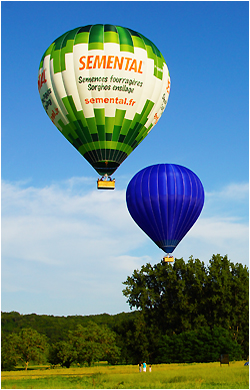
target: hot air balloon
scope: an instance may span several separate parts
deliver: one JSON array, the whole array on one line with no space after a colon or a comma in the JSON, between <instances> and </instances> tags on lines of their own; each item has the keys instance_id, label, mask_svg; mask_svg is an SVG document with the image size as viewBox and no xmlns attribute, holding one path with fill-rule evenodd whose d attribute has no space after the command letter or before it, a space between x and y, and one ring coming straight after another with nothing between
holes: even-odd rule
<instances>
[{"instance_id":1,"label":"hot air balloon","mask_svg":"<svg viewBox=\"0 0 250 390\"><path fill-rule=\"evenodd\" d=\"M44 53L40 63L38 78L38 88L43 106L50 119L65 137L93 167L102 177L99 187L114 188L114 182L110 177L129 154L133 151L152 129L162 115L168 100L170 89L170 78L168 68L162 55L155 45L141 34L127 28L106 24L97 24L77 28L67 32L55 40Z\"/></svg>"},{"instance_id":2,"label":"hot air balloon","mask_svg":"<svg viewBox=\"0 0 250 390\"><path fill-rule=\"evenodd\" d=\"M189 169L179 165L171 164L158 164L143 169L132 178L127 187L126 196L127 207L131 216L138 225L167 255L164 259L166 261L173 261L173 257L169 256L198 219L204 204L204 190L201 182L197 175Z\"/></svg>"}]
</instances>

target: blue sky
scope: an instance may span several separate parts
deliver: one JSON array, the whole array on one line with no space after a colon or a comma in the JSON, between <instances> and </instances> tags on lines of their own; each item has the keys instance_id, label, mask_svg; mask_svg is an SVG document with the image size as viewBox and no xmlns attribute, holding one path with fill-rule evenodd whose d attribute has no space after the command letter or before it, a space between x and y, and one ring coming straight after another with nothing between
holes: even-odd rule
<instances>
[{"instance_id":1,"label":"blue sky","mask_svg":"<svg viewBox=\"0 0 250 390\"><path fill-rule=\"evenodd\" d=\"M1 1L1 127L2 221L1 306L3 311L17 311L23 314L82 315L106 313L114 314L130 310L122 291L122 283L146 262L155 264L161 260L164 254L137 226L131 218L126 207L125 194L128 183L137 172L147 166L160 163L173 163L186 166L199 176L205 189L205 205L198 221L174 251L175 257L187 261L191 255L208 264L213 254L227 255L232 262L248 265L249 255L248 248L249 112L249 13L247 1L227 2L129 1L23 2ZM37 89L38 66L43 53L54 40L65 32L76 27L98 23L120 25L138 31L154 42L164 56L170 72L171 88L168 104L160 120L149 135L115 172L116 191L96 191L97 173L57 130L44 112Z\"/></svg>"}]
</instances>

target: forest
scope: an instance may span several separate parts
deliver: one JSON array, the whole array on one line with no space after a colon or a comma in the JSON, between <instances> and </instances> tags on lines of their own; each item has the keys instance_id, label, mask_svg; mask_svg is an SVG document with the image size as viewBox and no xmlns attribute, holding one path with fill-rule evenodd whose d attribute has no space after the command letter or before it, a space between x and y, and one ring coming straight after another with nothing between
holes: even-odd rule
<instances>
[{"instance_id":1,"label":"forest","mask_svg":"<svg viewBox=\"0 0 250 390\"><path fill-rule=\"evenodd\" d=\"M2 335L1 366L2 370L12 370L20 363L27 369L29 363L48 363L52 366L70 367L75 364L91 366L95 362L104 360L111 364L137 364L145 359L149 364L170 363L212 362L219 360L220 354L227 353L231 360L248 360L249 348L249 269L239 263L232 263L227 256L212 255L207 267L201 260L192 257L186 262L182 259L176 259L172 264L163 262L152 265L148 263L137 270L123 282L123 291L132 312L113 315L105 314L86 316L61 316L29 314L23 315L15 311L1 313L1 329Z\"/></svg>"}]
</instances>

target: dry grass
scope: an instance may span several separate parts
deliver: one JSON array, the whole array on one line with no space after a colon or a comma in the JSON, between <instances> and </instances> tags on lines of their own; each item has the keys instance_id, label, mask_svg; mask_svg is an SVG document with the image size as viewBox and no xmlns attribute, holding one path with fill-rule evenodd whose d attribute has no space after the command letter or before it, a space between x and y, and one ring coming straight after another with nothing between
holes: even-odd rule
<instances>
[{"instance_id":1,"label":"dry grass","mask_svg":"<svg viewBox=\"0 0 250 390\"><path fill-rule=\"evenodd\" d=\"M244 366L244 362L231 362L229 366L216 363L176 364L152 365L152 372L139 373L138 366L129 365L125 366L97 366L93 367L44 369L23 371L2 372L2 388L66 388L70 389L85 388L99 388L114 389L118 388L133 389L149 388L182 389L190 389L199 388L210 389L214 388L221 389L242 389L249 388L249 368Z\"/></svg>"}]
</instances>

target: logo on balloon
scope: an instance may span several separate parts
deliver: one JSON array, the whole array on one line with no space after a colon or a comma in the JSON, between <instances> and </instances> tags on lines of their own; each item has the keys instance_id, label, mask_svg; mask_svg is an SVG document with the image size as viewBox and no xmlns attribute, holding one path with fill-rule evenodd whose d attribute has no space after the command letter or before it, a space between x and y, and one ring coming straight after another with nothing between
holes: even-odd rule
<instances>
[{"instance_id":1,"label":"logo on balloon","mask_svg":"<svg viewBox=\"0 0 250 390\"><path fill-rule=\"evenodd\" d=\"M81 65L78 70L91 69L116 69L123 70L131 72L131 71L142 74L142 59L137 64L137 59L126 57L123 56L119 58L118 56L108 55L110 56L102 55L103 56L98 55L92 56L94 55L88 55L87 57L85 56L80 57L79 61Z\"/></svg>"}]
</instances>

